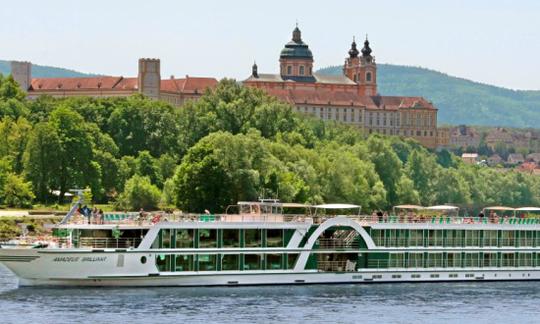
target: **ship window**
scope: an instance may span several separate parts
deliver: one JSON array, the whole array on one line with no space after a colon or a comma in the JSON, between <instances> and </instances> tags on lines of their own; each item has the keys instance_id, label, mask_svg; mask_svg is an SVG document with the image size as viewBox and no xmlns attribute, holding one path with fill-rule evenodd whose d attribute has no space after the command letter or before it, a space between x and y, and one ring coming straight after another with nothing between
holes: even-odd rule
<instances>
[{"instance_id":1,"label":"ship window","mask_svg":"<svg viewBox=\"0 0 540 324\"><path fill-rule=\"evenodd\" d=\"M480 254L478 253L465 253L464 258L464 262L463 266L466 267L479 267L479 260Z\"/></svg>"},{"instance_id":2,"label":"ship window","mask_svg":"<svg viewBox=\"0 0 540 324\"><path fill-rule=\"evenodd\" d=\"M176 255L175 258L175 271L193 271L193 255Z\"/></svg>"},{"instance_id":3,"label":"ship window","mask_svg":"<svg viewBox=\"0 0 540 324\"><path fill-rule=\"evenodd\" d=\"M389 267L392 268L403 268L405 264L404 265L405 257L405 253L390 253L389 258Z\"/></svg>"},{"instance_id":4,"label":"ship window","mask_svg":"<svg viewBox=\"0 0 540 324\"><path fill-rule=\"evenodd\" d=\"M244 231L245 243L245 247L262 247L261 233L261 229L245 229Z\"/></svg>"},{"instance_id":5,"label":"ship window","mask_svg":"<svg viewBox=\"0 0 540 324\"><path fill-rule=\"evenodd\" d=\"M171 271L171 268L170 268L172 256L171 255L167 255L159 254L160 255L156 255L156 265L159 271Z\"/></svg>"},{"instance_id":6,"label":"ship window","mask_svg":"<svg viewBox=\"0 0 540 324\"><path fill-rule=\"evenodd\" d=\"M268 229L267 232L267 247L283 247L283 231L280 229Z\"/></svg>"},{"instance_id":7,"label":"ship window","mask_svg":"<svg viewBox=\"0 0 540 324\"><path fill-rule=\"evenodd\" d=\"M518 266L523 267L529 267L533 265L532 258L532 253L526 253L520 252L518 255Z\"/></svg>"},{"instance_id":8,"label":"ship window","mask_svg":"<svg viewBox=\"0 0 540 324\"><path fill-rule=\"evenodd\" d=\"M299 254L287 254L287 269L293 269L295 265L298 258Z\"/></svg>"},{"instance_id":9,"label":"ship window","mask_svg":"<svg viewBox=\"0 0 540 324\"><path fill-rule=\"evenodd\" d=\"M447 267L461 267L461 253L447 253L446 264Z\"/></svg>"},{"instance_id":10,"label":"ship window","mask_svg":"<svg viewBox=\"0 0 540 324\"><path fill-rule=\"evenodd\" d=\"M257 254L245 254L244 257L244 270L260 270L261 268L261 255Z\"/></svg>"},{"instance_id":11,"label":"ship window","mask_svg":"<svg viewBox=\"0 0 540 324\"><path fill-rule=\"evenodd\" d=\"M481 231L475 230L466 230L465 233L465 246L479 246L480 232Z\"/></svg>"},{"instance_id":12,"label":"ship window","mask_svg":"<svg viewBox=\"0 0 540 324\"><path fill-rule=\"evenodd\" d=\"M428 254L427 265L429 267L442 267L443 265L443 254L441 253L430 253Z\"/></svg>"},{"instance_id":13,"label":"ship window","mask_svg":"<svg viewBox=\"0 0 540 324\"><path fill-rule=\"evenodd\" d=\"M501 254L502 258L501 266L506 267L514 267L515 265L515 254L513 253L503 253Z\"/></svg>"},{"instance_id":14,"label":"ship window","mask_svg":"<svg viewBox=\"0 0 540 324\"><path fill-rule=\"evenodd\" d=\"M495 230L488 230L483 232L483 246L488 247L486 246L496 247L497 245L497 231Z\"/></svg>"},{"instance_id":15,"label":"ship window","mask_svg":"<svg viewBox=\"0 0 540 324\"><path fill-rule=\"evenodd\" d=\"M198 261L199 271L215 271L216 269L216 262L217 256L215 255L204 254L202 255L198 255Z\"/></svg>"},{"instance_id":16,"label":"ship window","mask_svg":"<svg viewBox=\"0 0 540 324\"><path fill-rule=\"evenodd\" d=\"M217 230L213 229L199 229L199 248L208 248L217 247Z\"/></svg>"},{"instance_id":17,"label":"ship window","mask_svg":"<svg viewBox=\"0 0 540 324\"><path fill-rule=\"evenodd\" d=\"M439 230L429 230L428 235L428 242L429 246L442 246L443 244L443 231Z\"/></svg>"},{"instance_id":18,"label":"ship window","mask_svg":"<svg viewBox=\"0 0 540 324\"><path fill-rule=\"evenodd\" d=\"M462 230L447 230L446 246L455 247L459 247L463 246L464 231Z\"/></svg>"},{"instance_id":19,"label":"ship window","mask_svg":"<svg viewBox=\"0 0 540 324\"><path fill-rule=\"evenodd\" d=\"M227 248L236 247L240 247L240 231L237 229L223 229L223 247Z\"/></svg>"},{"instance_id":20,"label":"ship window","mask_svg":"<svg viewBox=\"0 0 540 324\"><path fill-rule=\"evenodd\" d=\"M239 255L231 254L227 254L222 256L222 270L238 270L240 269L239 260Z\"/></svg>"},{"instance_id":21,"label":"ship window","mask_svg":"<svg viewBox=\"0 0 540 324\"><path fill-rule=\"evenodd\" d=\"M179 229L177 230L176 231L176 248L193 248L194 246L194 240L193 229Z\"/></svg>"},{"instance_id":22,"label":"ship window","mask_svg":"<svg viewBox=\"0 0 540 324\"><path fill-rule=\"evenodd\" d=\"M519 245L522 247L531 247L533 246L534 236L534 232L532 231L520 231L519 234Z\"/></svg>"},{"instance_id":23,"label":"ship window","mask_svg":"<svg viewBox=\"0 0 540 324\"><path fill-rule=\"evenodd\" d=\"M482 266L485 267L496 267L497 265L497 254L495 253L489 253L485 252L483 258L483 262Z\"/></svg>"},{"instance_id":24,"label":"ship window","mask_svg":"<svg viewBox=\"0 0 540 324\"><path fill-rule=\"evenodd\" d=\"M419 268L423 267L423 253L409 253L408 266L410 268Z\"/></svg>"},{"instance_id":25,"label":"ship window","mask_svg":"<svg viewBox=\"0 0 540 324\"><path fill-rule=\"evenodd\" d=\"M410 230L409 242L409 246L423 246L423 231L421 230Z\"/></svg>"},{"instance_id":26,"label":"ship window","mask_svg":"<svg viewBox=\"0 0 540 324\"><path fill-rule=\"evenodd\" d=\"M171 248L171 230L169 229L163 229L162 232L162 243L161 247L164 248Z\"/></svg>"},{"instance_id":27,"label":"ship window","mask_svg":"<svg viewBox=\"0 0 540 324\"><path fill-rule=\"evenodd\" d=\"M267 254L266 257L266 269L273 270L277 270L282 268L281 263L281 254Z\"/></svg>"},{"instance_id":28,"label":"ship window","mask_svg":"<svg viewBox=\"0 0 540 324\"><path fill-rule=\"evenodd\" d=\"M503 230L501 233L501 246L514 246L515 244L515 235L514 231Z\"/></svg>"},{"instance_id":29,"label":"ship window","mask_svg":"<svg viewBox=\"0 0 540 324\"><path fill-rule=\"evenodd\" d=\"M147 260L146 256L142 256L140 259L141 264L146 264Z\"/></svg>"}]
</instances>

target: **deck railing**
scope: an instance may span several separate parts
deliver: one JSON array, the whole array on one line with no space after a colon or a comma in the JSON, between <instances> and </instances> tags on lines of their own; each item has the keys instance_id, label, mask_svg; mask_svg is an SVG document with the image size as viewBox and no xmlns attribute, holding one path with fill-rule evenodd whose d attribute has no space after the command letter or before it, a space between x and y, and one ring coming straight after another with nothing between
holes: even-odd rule
<instances>
[{"instance_id":1,"label":"deck railing","mask_svg":"<svg viewBox=\"0 0 540 324\"><path fill-rule=\"evenodd\" d=\"M359 215L349 216L339 215L276 214L251 214L247 213L239 214L216 214L176 213L155 212L140 214L135 212L127 213L116 213L107 213L101 217L94 217L90 219L90 224L118 224L141 225L149 226L161 221L182 222L306 222L314 224L320 224L330 219L337 217L346 217L359 223L362 225L369 226L376 224L431 224L435 225L458 224L497 224L520 225L540 225L540 216L523 218L515 217L483 217L453 216L391 215L387 216ZM70 219L70 223L81 224L88 224L88 219L81 216Z\"/></svg>"},{"instance_id":2,"label":"deck railing","mask_svg":"<svg viewBox=\"0 0 540 324\"><path fill-rule=\"evenodd\" d=\"M357 240L349 241L341 239L325 238L319 238L317 241L319 245L319 249L357 249L359 248L359 244Z\"/></svg>"},{"instance_id":3,"label":"deck railing","mask_svg":"<svg viewBox=\"0 0 540 324\"><path fill-rule=\"evenodd\" d=\"M317 268L319 271L328 272L351 272L356 271L356 262L352 262L347 260L343 261L318 261L317 264Z\"/></svg>"},{"instance_id":4,"label":"deck railing","mask_svg":"<svg viewBox=\"0 0 540 324\"><path fill-rule=\"evenodd\" d=\"M59 238L58 245L67 247L71 246L77 248L135 248L141 243L142 239L140 238L121 238L117 239L113 238L82 237L73 240L73 244L69 242L69 238Z\"/></svg>"}]
</instances>

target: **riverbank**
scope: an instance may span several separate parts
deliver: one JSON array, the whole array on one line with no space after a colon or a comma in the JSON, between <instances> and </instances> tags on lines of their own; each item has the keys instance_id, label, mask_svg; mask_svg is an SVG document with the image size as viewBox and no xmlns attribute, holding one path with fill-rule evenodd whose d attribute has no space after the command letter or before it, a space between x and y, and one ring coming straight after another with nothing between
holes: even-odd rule
<instances>
[{"instance_id":1,"label":"riverbank","mask_svg":"<svg viewBox=\"0 0 540 324\"><path fill-rule=\"evenodd\" d=\"M17 237L23 234L23 228L26 228L28 236L36 237L47 234L51 231L44 227L45 225L58 223L62 219L63 215L47 214L40 215L15 216L3 215L0 219L0 241L7 240Z\"/></svg>"}]
</instances>

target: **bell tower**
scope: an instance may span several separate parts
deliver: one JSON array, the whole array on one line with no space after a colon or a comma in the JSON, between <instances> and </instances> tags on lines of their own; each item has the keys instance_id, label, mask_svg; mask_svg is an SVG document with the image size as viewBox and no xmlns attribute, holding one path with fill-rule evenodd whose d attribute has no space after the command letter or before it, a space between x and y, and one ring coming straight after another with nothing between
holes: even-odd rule
<instances>
[{"instance_id":1,"label":"bell tower","mask_svg":"<svg viewBox=\"0 0 540 324\"><path fill-rule=\"evenodd\" d=\"M358 84L358 91L360 95L374 96L377 95L377 79L375 58L371 55L372 51L367 35L364 46L361 50L361 57L359 52L354 38L349 51L349 56L345 61L344 70L344 75L353 81Z\"/></svg>"},{"instance_id":2,"label":"bell tower","mask_svg":"<svg viewBox=\"0 0 540 324\"><path fill-rule=\"evenodd\" d=\"M356 42L355 43L355 39L353 36L353 41L351 45L351 48L348 53L349 57L345 59L345 64L343 70L344 75L353 81L357 83L358 82L359 66L360 65L359 60L359 56L358 58L359 53Z\"/></svg>"}]
</instances>

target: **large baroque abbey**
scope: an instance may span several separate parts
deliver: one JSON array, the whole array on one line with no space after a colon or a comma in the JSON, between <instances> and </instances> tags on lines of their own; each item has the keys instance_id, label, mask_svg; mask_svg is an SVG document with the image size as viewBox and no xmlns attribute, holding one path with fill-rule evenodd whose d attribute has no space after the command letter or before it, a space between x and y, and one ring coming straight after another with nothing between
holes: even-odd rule
<instances>
[{"instance_id":1,"label":"large baroque abbey","mask_svg":"<svg viewBox=\"0 0 540 324\"><path fill-rule=\"evenodd\" d=\"M385 96L380 95L377 90L377 66L367 37L360 52L354 39L343 67L343 74L338 76L321 75L313 72L313 55L307 44L302 40L301 32L297 26L293 31L292 40L286 44L280 54L280 65L279 74L267 74L259 73L257 64L253 64L251 76L244 81L244 85L263 89L268 93L294 105L297 111L315 116L327 120L335 120L356 126L364 130L367 134L375 132L390 135L396 135L414 138L424 145L432 148L437 146L437 110L432 103L421 97Z\"/></svg>"},{"instance_id":2,"label":"large baroque abbey","mask_svg":"<svg viewBox=\"0 0 540 324\"><path fill-rule=\"evenodd\" d=\"M307 44L302 40L300 28L296 27L293 32L292 40L282 49L279 60L280 65L279 74L259 74L257 65L253 64L251 76L242 82L246 86L259 88L276 97L293 105L297 111L326 120L334 120L353 125L363 130L365 134L376 133L414 138L424 145L433 148L437 146L437 110L432 103L421 97L385 96L380 95L377 90L377 66L367 37L362 49L358 50L354 39L343 67L343 74L338 76L321 75L313 72L313 55ZM129 96L135 93L140 93L148 97L166 101L179 107L187 100L195 100L201 96L207 88L212 88L219 82L213 77L193 77L161 79L160 59L143 59L138 61L138 73L137 77L107 76L72 78L32 78L30 62L12 62L12 74L14 78L27 93L30 99L34 99L41 95L49 95L55 97L83 96L104 97Z\"/></svg>"}]
</instances>

